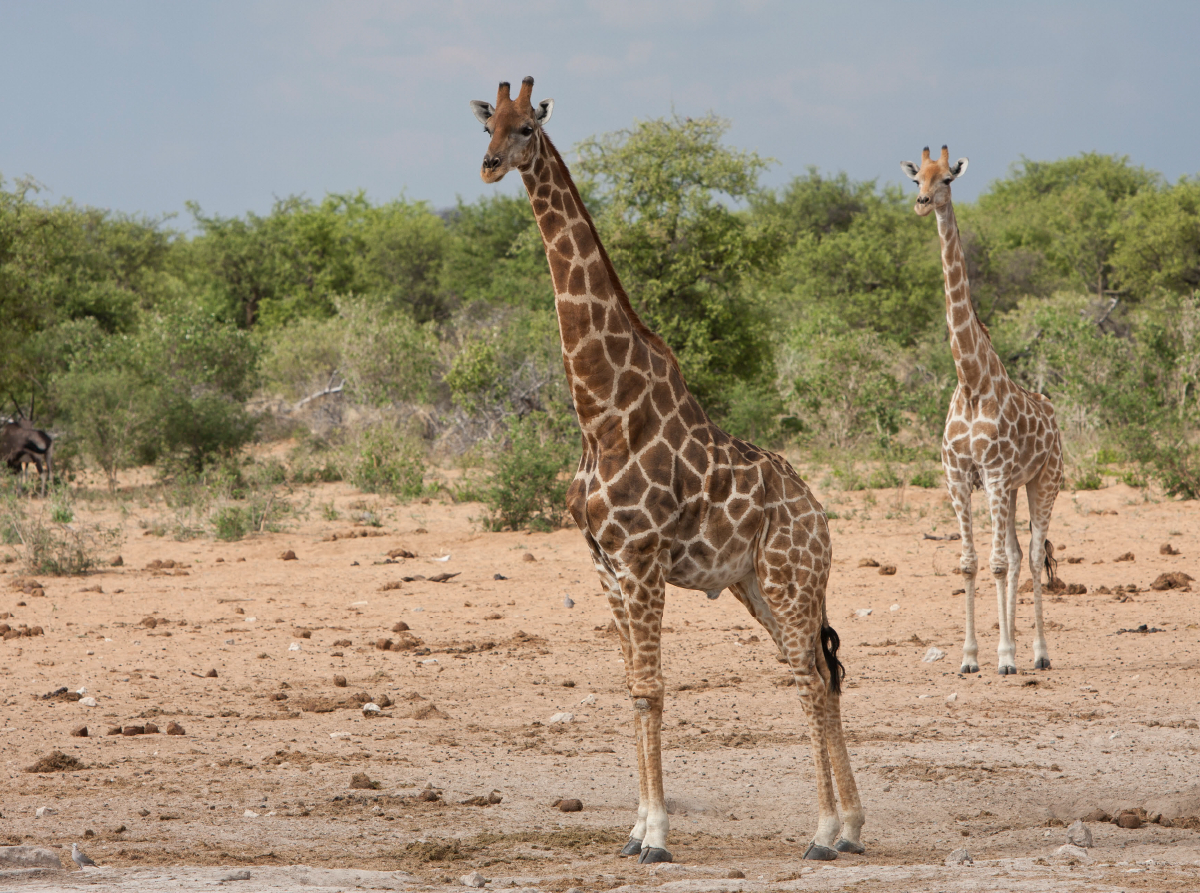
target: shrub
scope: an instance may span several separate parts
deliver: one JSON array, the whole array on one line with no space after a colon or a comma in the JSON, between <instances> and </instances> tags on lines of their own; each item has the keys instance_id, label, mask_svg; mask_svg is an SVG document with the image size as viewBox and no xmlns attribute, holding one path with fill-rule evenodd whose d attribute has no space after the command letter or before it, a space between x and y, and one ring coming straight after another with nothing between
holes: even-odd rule
<instances>
[{"instance_id":1,"label":"shrub","mask_svg":"<svg viewBox=\"0 0 1200 893\"><path fill-rule=\"evenodd\" d=\"M940 479L938 473L931 469L920 469L912 474L909 479L909 483L913 486L926 489L935 488L940 485Z\"/></svg>"},{"instance_id":2,"label":"shrub","mask_svg":"<svg viewBox=\"0 0 1200 893\"><path fill-rule=\"evenodd\" d=\"M510 431L510 448L496 458L494 471L483 495L490 515L486 523L490 530L523 529L548 530L561 525L568 482L564 478L574 450L548 436L538 416L530 416L515 422Z\"/></svg>"},{"instance_id":3,"label":"shrub","mask_svg":"<svg viewBox=\"0 0 1200 893\"><path fill-rule=\"evenodd\" d=\"M1103 479L1099 472L1096 468L1089 468L1084 470L1076 477L1072 483L1072 489L1089 491L1092 490L1100 490L1103 486Z\"/></svg>"},{"instance_id":4,"label":"shrub","mask_svg":"<svg viewBox=\"0 0 1200 893\"><path fill-rule=\"evenodd\" d=\"M392 494L408 501L421 496L424 491L424 456L414 442L395 429L381 424L369 430L362 436L356 460L350 478L351 482L363 492Z\"/></svg>"},{"instance_id":5,"label":"shrub","mask_svg":"<svg viewBox=\"0 0 1200 893\"><path fill-rule=\"evenodd\" d=\"M48 519L45 504L41 503L36 508L8 496L0 507L6 540L11 536L24 546L24 563L28 572L58 575L80 575L100 565L103 552L119 544L123 538L122 530L93 524L63 522L55 520L56 516L73 516L73 511L65 504L56 505Z\"/></svg>"},{"instance_id":6,"label":"shrub","mask_svg":"<svg viewBox=\"0 0 1200 893\"><path fill-rule=\"evenodd\" d=\"M227 506L217 510L212 519L214 533L217 539L225 541L236 541L245 537L252 530L250 513L247 509L235 506Z\"/></svg>"}]
</instances>

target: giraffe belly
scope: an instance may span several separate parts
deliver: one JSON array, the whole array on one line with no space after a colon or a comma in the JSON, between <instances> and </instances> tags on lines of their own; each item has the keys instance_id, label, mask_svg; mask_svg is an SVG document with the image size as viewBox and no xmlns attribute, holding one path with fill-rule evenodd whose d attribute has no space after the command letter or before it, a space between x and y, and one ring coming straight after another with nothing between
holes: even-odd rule
<instances>
[{"instance_id":1,"label":"giraffe belly","mask_svg":"<svg viewBox=\"0 0 1200 893\"><path fill-rule=\"evenodd\" d=\"M753 556L750 549L739 555L732 556L720 563L702 564L685 556L672 563L671 571L667 576L667 582L680 588L708 592L710 598L716 597L711 593L718 593L729 586L746 578L753 570Z\"/></svg>"}]
</instances>

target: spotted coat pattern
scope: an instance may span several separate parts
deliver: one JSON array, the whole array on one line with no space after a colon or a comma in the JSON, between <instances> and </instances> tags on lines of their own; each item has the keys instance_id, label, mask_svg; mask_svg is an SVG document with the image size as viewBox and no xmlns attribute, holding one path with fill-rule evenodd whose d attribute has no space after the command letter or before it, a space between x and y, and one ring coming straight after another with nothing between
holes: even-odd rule
<instances>
[{"instance_id":1,"label":"spotted coat pattern","mask_svg":"<svg viewBox=\"0 0 1200 893\"><path fill-rule=\"evenodd\" d=\"M663 790L660 735L664 695L660 640L666 585L706 592L713 599L728 587L769 633L792 669L808 720L816 770L820 819L814 841L830 857L840 828L843 845L856 851L864 818L843 736L839 696L821 647L831 547L826 515L812 493L785 459L725 433L711 421L686 386L672 351L635 314L559 153L543 131L527 96L533 80L527 78L515 103L504 83L489 115L473 103L493 138L483 165L483 178L491 183L515 166L520 172L542 235L554 286L565 370L582 433L583 454L567 495L567 507L584 536L614 616L634 711L639 767L639 810L626 854L664 855L668 828ZM832 768L846 813L843 827L834 802ZM517 135L537 122L525 141Z\"/></svg>"},{"instance_id":2,"label":"spotted coat pattern","mask_svg":"<svg viewBox=\"0 0 1200 893\"><path fill-rule=\"evenodd\" d=\"M972 532L972 491L979 488L986 492L993 533L990 567L996 583L1000 635L998 665L1000 674L1015 674L1015 614L1022 553L1016 534L1016 501L1019 488L1026 488L1031 520L1029 563L1034 585L1035 640L1034 655L1036 668L1050 668L1041 603L1041 573L1048 545L1046 538L1053 508L1063 477L1061 438L1052 403L1041 394L1031 392L1011 381L972 305L966 266L951 199L950 184L966 166L965 158L951 166L945 146L936 161L925 148L920 168L907 161L903 167L921 188L915 209L919 215L936 214L944 276L947 326L958 382L951 400L943 438L942 459L948 487L960 526L962 552L960 566L965 581L966 623L962 672L978 672L974 611L975 580L978 567Z\"/></svg>"}]
</instances>

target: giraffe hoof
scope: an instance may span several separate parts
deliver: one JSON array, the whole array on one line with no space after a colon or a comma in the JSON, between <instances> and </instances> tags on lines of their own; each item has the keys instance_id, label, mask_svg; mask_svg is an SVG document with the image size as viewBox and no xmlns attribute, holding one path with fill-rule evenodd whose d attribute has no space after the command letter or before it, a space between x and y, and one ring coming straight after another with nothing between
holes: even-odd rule
<instances>
[{"instance_id":1,"label":"giraffe hoof","mask_svg":"<svg viewBox=\"0 0 1200 893\"><path fill-rule=\"evenodd\" d=\"M663 848L653 847L649 847L642 850L638 860L638 864L661 863L668 863L673 862L673 858L671 854Z\"/></svg>"},{"instance_id":2,"label":"giraffe hoof","mask_svg":"<svg viewBox=\"0 0 1200 893\"><path fill-rule=\"evenodd\" d=\"M1049 658L1044 657L1038 659L1035 663L1035 669L1051 669L1051 663Z\"/></svg>"},{"instance_id":3,"label":"giraffe hoof","mask_svg":"<svg viewBox=\"0 0 1200 893\"><path fill-rule=\"evenodd\" d=\"M1015 667L1003 665L999 667L998 672L1001 675L1016 675L1017 671Z\"/></svg>"},{"instance_id":4,"label":"giraffe hoof","mask_svg":"<svg viewBox=\"0 0 1200 893\"><path fill-rule=\"evenodd\" d=\"M640 856L642 848L642 841L634 838L630 838L626 845L619 851L619 856L623 858L633 856Z\"/></svg>"},{"instance_id":5,"label":"giraffe hoof","mask_svg":"<svg viewBox=\"0 0 1200 893\"><path fill-rule=\"evenodd\" d=\"M802 858L805 860L828 861L833 861L837 859L837 851L828 847L812 842L806 850Z\"/></svg>"},{"instance_id":6,"label":"giraffe hoof","mask_svg":"<svg viewBox=\"0 0 1200 893\"><path fill-rule=\"evenodd\" d=\"M834 849L838 852L844 853L861 854L865 853L865 848L859 843L850 841L844 838L840 838L836 843Z\"/></svg>"},{"instance_id":7,"label":"giraffe hoof","mask_svg":"<svg viewBox=\"0 0 1200 893\"><path fill-rule=\"evenodd\" d=\"M961 667L959 673L962 674L971 674L978 673L979 669L978 665L971 663L964 663Z\"/></svg>"}]
</instances>

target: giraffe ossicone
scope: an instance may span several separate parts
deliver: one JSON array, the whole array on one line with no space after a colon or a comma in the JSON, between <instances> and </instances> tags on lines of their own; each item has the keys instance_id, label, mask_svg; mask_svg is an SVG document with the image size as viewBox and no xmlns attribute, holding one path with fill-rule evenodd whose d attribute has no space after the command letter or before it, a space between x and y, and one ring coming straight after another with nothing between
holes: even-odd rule
<instances>
[{"instance_id":1,"label":"giraffe ossicone","mask_svg":"<svg viewBox=\"0 0 1200 893\"><path fill-rule=\"evenodd\" d=\"M514 168L521 174L542 236L553 281L565 371L582 434L583 454L567 495L567 507L585 539L611 609L620 641L633 712L639 771L638 816L622 854L648 863L672 860L666 847L669 828L662 778L661 727L664 698L660 633L667 585L704 592L712 599L727 587L769 633L794 674L807 720L816 771L819 821L805 858L832 859L840 852L862 853L860 838L865 816L851 769L841 722L839 642L826 617L825 594L832 556L826 513L786 459L727 434L714 424L687 389L672 351L634 312L562 158L542 128L554 107L550 100L532 104L533 78L525 78L514 101L507 81L500 84L495 104L475 100L470 106L491 137L480 171L485 182L494 183ZM839 818L833 784L835 776L844 816Z\"/></svg>"},{"instance_id":2,"label":"giraffe ossicone","mask_svg":"<svg viewBox=\"0 0 1200 893\"><path fill-rule=\"evenodd\" d=\"M1001 675L1016 674L1015 616L1022 555L1016 532L1017 492L1024 486L1029 506L1031 537L1029 555L1035 620L1034 667L1043 670L1051 667L1043 625L1041 575L1043 564L1053 581L1052 546L1046 538L1055 500L1063 479L1061 436L1052 403L1043 395L1026 390L1010 379L971 300L966 264L952 203L951 183L967 169L967 158L951 163L946 145L936 160L925 147L920 165L904 161L900 168L920 188L914 210L921 216L936 213L944 278L947 326L958 382L950 403L942 445L942 461L950 494L960 526L966 614L962 673L978 672L978 646L975 631L974 606L977 561L972 532L972 492L984 489L992 522L991 568L997 591L999 637L997 670Z\"/></svg>"}]
</instances>

